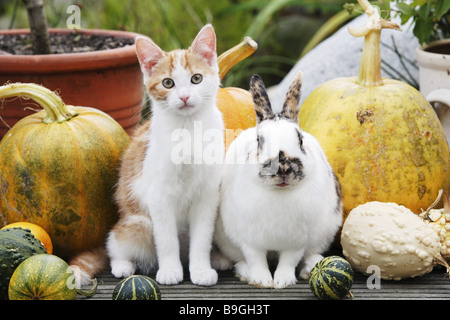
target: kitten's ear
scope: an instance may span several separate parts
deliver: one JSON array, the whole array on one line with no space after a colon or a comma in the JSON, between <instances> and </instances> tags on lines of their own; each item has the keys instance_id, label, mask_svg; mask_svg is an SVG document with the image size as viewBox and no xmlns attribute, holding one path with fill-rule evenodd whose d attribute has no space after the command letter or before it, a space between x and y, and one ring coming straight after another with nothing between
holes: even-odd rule
<instances>
[{"instance_id":1,"label":"kitten's ear","mask_svg":"<svg viewBox=\"0 0 450 320\"><path fill-rule=\"evenodd\" d=\"M259 75L255 74L251 77L250 84L250 91L252 95L253 100L258 123L271 118L273 115L272 107L265 87L262 79Z\"/></svg>"},{"instance_id":2,"label":"kitten's ear","mask_svg":"<svg viewBox=\"0 0 450 320\"><path fill-rule=\"evenodd\" d=\"M196 37L193 42L191 46L192 51L198 54L203 57L207 60L209 65L212 66L216 63L217 59L216 48L216 36L213 28L211 24L207 24L201 29Z\"/></svg>"},{"instance_id":3,"label":"kitten's ear","mask_svg":"<svg viewBox=\"0 0 450 320\"><path fill-rule=\"evenodd\" d=\"M162 50L149 38L141 36L136 37L136 52L140 63L141 69L143 73L146 77L150 77L152 73L153 68L164 55L164 51Z\"/></svg>"}]
</instances>

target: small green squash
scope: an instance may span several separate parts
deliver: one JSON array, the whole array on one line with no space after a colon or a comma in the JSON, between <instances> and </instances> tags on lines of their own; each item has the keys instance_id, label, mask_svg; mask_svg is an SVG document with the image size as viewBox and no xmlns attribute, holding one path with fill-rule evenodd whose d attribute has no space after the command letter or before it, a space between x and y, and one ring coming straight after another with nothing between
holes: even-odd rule
<instances>
[{"instance_id":1,"label":"small green squash","mask_svg":"<svg viewBox=\"0 0 450 320\"><path fill-rule=\"evenodd\" d=\"M133 275L129 277L122 280L118 283L114 289L112 297L113 300L161 300L161 294L160 289L157 283L151 278L147 276L141 275Z\"/></svg>"},{"instance_id":2,"label":"small green squash","mask_svg":"<svg viewBox=\"0 0 450 320\"><path fill-rule=\"evenodd\" d=\"M83 291L76 288L75 277L74 272L70 266L63 260L55 255L45 254L41 254L32 256L24 261L17 267L12 276L9 286L8 294L10 300L75 300L77 293L87 296L92 296L96 291L97 283L94 279L94 288L89 291Z\"/></svg>"},{"instance_id":3,"label":"small green squash","mask_svg":"<svg viewBox=\"0 0 450 320\"><path fill-rule=\"evenodd\" d=\"M23 261L32 256L38 254L45 254L47 253L42 243L34 237L29 229L15 228L10 228L6 229L0 230L0 300L8 300L8 288L10 281L10 279L16 269Z\"/></svg>"},{"instance_id":4,"label":"small green squash","mask_svg":"<svg viewBox=\"0 0 450 320\"><path fill-rule=\"evenodd\" d=\"M354 273L350 264L344 259L338 256L330 256L324 258L315 265L311 271L309 281L309 285L313 293L321 300L336 300L341 299L348 295L351 295L350 290L352 286Z\"/></svg>"}]
</instances>

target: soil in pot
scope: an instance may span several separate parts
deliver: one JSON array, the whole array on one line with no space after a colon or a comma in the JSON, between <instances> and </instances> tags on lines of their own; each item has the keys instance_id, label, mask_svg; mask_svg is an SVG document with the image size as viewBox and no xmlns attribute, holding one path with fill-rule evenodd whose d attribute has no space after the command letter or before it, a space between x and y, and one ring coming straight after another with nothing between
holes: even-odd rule
<instances>
[{"instance_id":1,"label":"soil in pot","mask_svg":"<svg viewBox=\"0 0 450 320\"><path fill-rule=\"evenodd\" d=\"M442 43L444 44L439 44L433 45L425 49L425 51L432 53L442 54L446 55L450 55L450 43Z\"/></svg>"},{"instance_id":2,"label":"soil in pot","mask_svg":"<svg viewBox=\"0 0 450 320\"><path fill-rule=\"evenodd\" d=\"M82 34L74 32L67 34L50 34L51 50L51 54L74 53L87 52L105 50L119 48L134 44L134 39L122 37L122 38L103 35L89 34ZM31 35L27 34L20 34L6 35L0 34L0 50L2 54L27 55L33 55Z\"/></svg>"}]
</instances>

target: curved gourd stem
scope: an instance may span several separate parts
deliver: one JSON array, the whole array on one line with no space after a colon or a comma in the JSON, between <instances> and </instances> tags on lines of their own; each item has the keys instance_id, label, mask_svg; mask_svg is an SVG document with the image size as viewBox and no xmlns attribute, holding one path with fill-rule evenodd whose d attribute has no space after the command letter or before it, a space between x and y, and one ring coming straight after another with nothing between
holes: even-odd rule
<instances>
[{"instance_id":1,"label":"curved gourd stem","mask_svg":"<svg viewBox=\"0 0 450 320\"><path fill-rule=\"evenodd\" d=\"M91 297L95 294L96 294L98 287L98 282L96 278L92 279L93 287L89 290L86 291L79 289L76 290L77 294L87 297Z\"/></svg>"},{"instance_id":2,"label":"curved gourd stem","mask_svg":"<svg viewBox=\"0 0 450 320\"><path fill-rule=\"evenodd\" d=\"M256 42L250 37L245 37L243 41L220 55L217 60L219 68L219 75L221 81L229 70L236 64L252 54L257 50L258 46Z\"/></svg>"},{"instance_id":3,"label":"curved gourd stem","mask_svg":"<svg viewBox=\"0 0 450 320\"><path fill-rule=\"evenodd\" d=\"M366 25L361 27L349 27L348 29L350 34L356 37L365 37L362 58L361 58L359 75L357 81L358 84L366 86L378 86L383 84L381 76L381 67L380 44L381 30L386 28L400 30L400 27L396 24L381 18L378 8L374 7L366 0L357 0L368 16Z\"/></svg>"},{"instance_id":4,"label":"curved gourd stem","mask_svg":"<svg viewBox=\"0 0 450 320\"><path fill-rule=\"evenodd\" d=\"M43 120L44 123L51 123L55 122L60 123L67 121L77 115L77 113L69 110L62 100L57 94L42 86L32 83L12 83L0 87L0 99L15 97L25 97L31 99L37 103L46 111L46 115Z\"/></svg>"}]
</instances>

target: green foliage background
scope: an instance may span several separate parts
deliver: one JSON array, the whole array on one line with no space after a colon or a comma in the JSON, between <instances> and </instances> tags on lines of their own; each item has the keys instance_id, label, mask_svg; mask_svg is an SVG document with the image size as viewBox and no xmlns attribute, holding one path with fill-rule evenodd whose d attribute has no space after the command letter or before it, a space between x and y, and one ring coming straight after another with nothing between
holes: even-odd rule
<instances>
[{"instance_id":1,"label":"green foliage background","mask_svg":"<svg viewBox=\"0 0 450 320\"><path fill-rule=\"evenodd\" d=\"M177 48L187 48L201 27L207 23L212 23L216 31L218 52L220 54L238 43L246 36L251 36L259 45L258 51L230 71L222 83L227 86L248 87L248 80L253 73L259 73L268 85L279 83L298 59L304 47L316 32L331 16L343 10L343 5L347 0L178 0L44 0L45 8L49 27L65 28L67 19L71 14L66 12L69 5L78 5L81 9L81 28L96 28L132 31L150 36L161 48L168 51ZM26 12L20 0L0 0L0 28L28 28Z\"/></svg>"},{"instance_id":2,"label":"green foliage background","mask_svg":"<svg viewBox=\"0 0 450 320\"><path fill-rule=\"evenodd\" d=\"M223 82L224 86L248 87L248 79L256 72L263 77L267 86L278 84L302 55L316 44L331 34L351 18L363 13L356 0L171 0L44 0L45 8L49 27L66 28L66 22L70 15L67 11L68 6L75 5L81 7L81 27L132 31L150 36L161 48L168 51L177 48L187 48L201 27L210 22L215 28L218 40L217 46L219 54L237 44L246 36L252 37L259 45L257 52L237 65L228 73ZM450 37L450 0L375 0L371 1L380 8L383 17L388 18L391 14L399 15L404 23L411 19L414 23L414 33L421 43L437 39ZM15 28L29 28L26 12L21 0L0 0L0 29ZM397 10L391 7L395 3Z\"/></svg>"}]
</instances>

